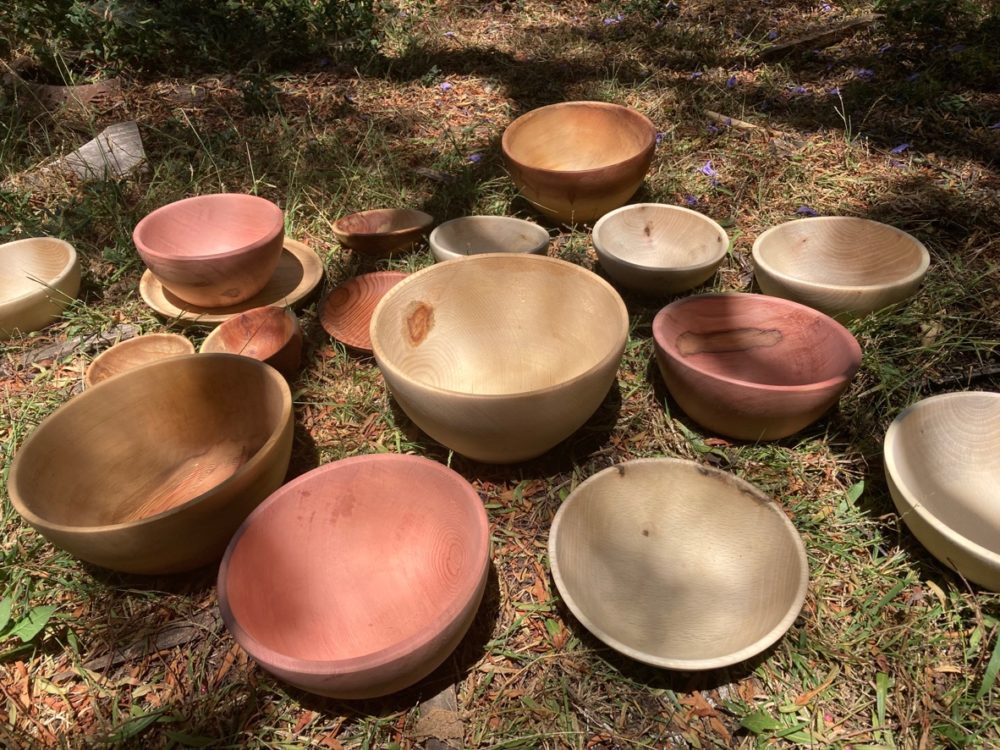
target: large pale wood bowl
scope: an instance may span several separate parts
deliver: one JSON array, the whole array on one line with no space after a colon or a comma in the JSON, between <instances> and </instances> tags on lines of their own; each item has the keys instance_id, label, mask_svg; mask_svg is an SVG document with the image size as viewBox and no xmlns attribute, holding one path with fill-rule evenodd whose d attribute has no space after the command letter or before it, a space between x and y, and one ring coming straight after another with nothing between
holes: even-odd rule
<instances>
[{"instance_id":1,"label":"large pale wood bowl","mask_svg":"<svg viewBox=\"0 0 1000 750\"><path fill-rule=\"evenodd\" d=\"M678 206L647 203L625 206L606 214L595 224L592 234L593 243L602 267L618 285L646 294L665 296L690 290L708 280L715 272L727 252L730 238L720 225L703 214Z\"/></svg>"},{"instance_id":2,"label":"large pale wood bowl","mask_svg":"<svg viewBox=\"0 0 1000 750\"><path fill-rule=\"evenodd\" d=\"M791 221L769 229L755 240L752 251L757 282L764 293L797 301L842 319L858 317L907 299L916 292L928 268L930 259L926 247L914 237L890 225L854 217L815 217Z\"/></svg>"},{"instance_id":3,"label":"large pale wood bowl","mask_svg":"<svg viewBox=\"0 0 1000 750\"><path fill-rule=\"evenodd\" d=\"M429 245L437 262L478 254L491 253L518 253L545 254L549 245L550 237L546 230L533 222L507 216L466 216L443 223L433 230L429 238Z\"/></svg>"},{"instance_id":4,"label":"large pale wood bowl","mask_svg":"<svg viewBox=\"0 0 1000 750\"><path fill-rule=\"evenodd\" d=\"M653 320L653 331L657 364L671 394L689 417L713 432L745 440L773 440L792 435L815 421L835 405L862 362L860 346L848 330L828 316L809 307L780 298L750 294L704 294L678 300L664 307Z\"/></svg>"},{"instance_id":5,"label":"large pale wood bowl","mask_svg":"<svg viewBox=\"0 0 1000 750\"><path fill-rule=\"evenodd\" d=\"M241 303L259 293L272 277L282 253L284 233L284 218L280 207L265 199L247 194L211 194L180 200L159 208L140 220L133 233L133 241L143 261L164 287L186 303L207 308L227 307Z\"/></svg>"},{"instance_id":6,"label":"large pale wood bowl","mask_svg":"<svg viewBox=\"0 0 1000 750\"><path fill-rule=\"evenodd\" d=\"M533 110L516 119L504 132L501 140L502 154L507 171L524 197L550 219L567 224L591 222L628 201L641 185L653 158L656 131L650 120L637 111L615 104L587 101L576 101L556 104Z\"/></svg>"},{"instance_id":7,"label":"large pale wood bowl","mask_svg":"<svg viewBox=\"0 0 1000 750\"><path fill-rule=\"evenodd\" d=\"M195 353L195 346L184 336L171 333L157 333L134 337L114 345L94 359L86 370L84 378L85 386L89 388L114 376L160 360L172 357Z\"/></svg>"},{"instance_id":8,"label":"large pale wood bowl","mask_svg":"<svg viewBox=\"0 0 1000 750\"><path fill-rule=\"evenodd\" d=\"M538 255L483 254L437 264L413 274L392 288L376 307L371 324L372 351L400 408L427 434L444 445L475 460L492 463L512 463L541 455L581 427L600 405L614 382L630 324L621 296L598 275L565 261Z\"/></svg>"},{"instance_id":9,"label":"large pale wood bowl","mask_svg":"<svg viewBox=\"0 0 1000 750\"><path fill-rule=\"evenodd\" d=\"M470 627L483 595L489 567L488 521L482 502L473 487L457 473L429 459L406 455L381 454L352 457L316 468L279 489L248 517L227 548L219 573L218 594L223 620L239 644L267 671L305 691L341 698L365 698L389 694L421 680L447 658Z\"/></svg>"},{"instance_id":10,"label":"large pale wood bowl","mask_svg":"<svg viewBox=\"0 0 1000 750\"><path fill-rule=\"evenodd\" d=\"M392 209L385 208L363 211L344 216L333 222L332 231L340 244L366 256L378 258L408 251L427 234L434 221L433 217L422 211L411 209Z\"/></svg>"},{"instance_id":11,"label":"large pale wood bowl","mask_svg":"<svg viewBox=\"0 0 1000 750\"><path fill-rule=\"evenodd\" d=\"M891 495L899 513L916 538L939 560L966 578L993 591L1000 591L1000 462L996 459L1000 448L1000 394L983 392L956 392L927 398L902 411L888 428L884 444L885 471Z\"/></svg>"},{"instance_id":12,"label":"large pale wood bowl","mask_svg":"<svg viewBox=\"0 0 1000 750\"><path fill-rule=\"evenodd\" d=\"M389 290L407 276L405 272L389 271L381 271L361 275L353 278L338 286L327 296L320 309L320 317L321 325L328 334L339 341L357 350L370 353L372 349L370 334L371 319L376 305Z\"/></svg>"},{"instance_id":13,"label":"large pale wood bowl","mask_svg":"<svg viewBox=\"0 0 1000 750\"><path fill-rule=\"evenodd\" d=\"M163 360L119 375L84 391L42 422L19 448L9 472L8 491L15 509L50 542L85 561L119 571L144 574L171 573L193 569L217 559L246 515L282 483L289 463L293 429L291 397L287 383L277 371L253 359L225 354L194 354Z\"/></svg>"},{"instance_id":14,"label":"large pale wood bowl","mask_svg":"<svg viewBox=\"0 0 1000 750\"><path fill-rule=\"evenodd\" d=\"M291 309L273 306L256 308L240 314L222 323L207 336L199 350L203 353L229 353L257 359L273 367L287 377L292 377L299 369L303 344L303 336L297 317Z\"/></svg>"},{"instance_id":15,"label":"large pale wood bowl","mask_svg":"<svg viewBox=\"0 0 1000 750\"><path fill-rule=\"evenodd\" d=\"M729 473L686 460L663 458L636 460L606 469L581 483L562 504L551 526L548 549L554 581L564 601L579 621L603 642L627 656L658 667L681 670L712 670L743 661L773 645L793 623L803 604L809 579L805 550L799 535L778 505L753 485Z\"/></svg>"},{"instance_id":16,"label":"large pale wood bowl","mask_svg":"<svg viewBox=\"0 0 1000 750\"><path fill-rule=\"evenodd\" d=\"M59 317L67 306L78 294L81 279L80 264L74 247L65 241L49 237L38 237L0 244L0 339L38 330Z\"/></svg>"}]
</instances>

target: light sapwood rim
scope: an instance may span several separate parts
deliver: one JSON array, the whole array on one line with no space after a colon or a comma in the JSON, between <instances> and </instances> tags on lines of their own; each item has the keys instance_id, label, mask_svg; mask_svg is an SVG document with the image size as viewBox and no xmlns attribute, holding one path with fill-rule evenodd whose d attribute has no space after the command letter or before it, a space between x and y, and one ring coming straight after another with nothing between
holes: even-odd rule
<instances>
[{"instance_id":1,"label":"light sapwood rim","mask_svg":"<svg viewBox=\"0 0 1000 750\"><path fill-rule=\"evenodd\" d=\"M35 296L44 295L57 287L73 274L78 266L78 256L74 246L62 239L46 236L17 240L0 245L0 267L2 267L2 255L6 249L18 245L29 245L41 243L57 245L63 248L67 253L67 260L65 264L57 275L48 279L36 279L28 278L38 284L36 289L28 289L21 293L11 297L0 298L0 315L4 306L25 300Z\"/></svg>"},{"instance_id":2,"label":"light sapwood rim","mask_svg":"<svg viewBox=\"0 0 1000 750\"><path fill-rule=\"evenodd\" d=\"M158 360L196 353L194 344L186 337L181 334L166 332L158 332L134 337L117 343L106 350L92 360L85 371L84 382L86 387L90 388L96 385L93 381L94 373L103 365L107 365L114 362L117 357L133 350L142 351L144 346L158 342L164 343L168 346L176 346L176 350L168 353L158 352L158 356L142 364L103 378L97 382L103 382L112 378Z\"/></svg>"}]
</instances>

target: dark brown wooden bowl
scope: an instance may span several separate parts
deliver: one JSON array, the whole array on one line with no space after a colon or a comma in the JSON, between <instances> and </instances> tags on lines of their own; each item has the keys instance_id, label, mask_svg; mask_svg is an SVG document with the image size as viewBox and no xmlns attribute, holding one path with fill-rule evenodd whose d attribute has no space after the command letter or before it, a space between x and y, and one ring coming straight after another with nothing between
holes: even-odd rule
<instances>
[{"instance_id":1,"label":"dark brown wooden bowl","mask_svg":"<svg viewBox=\"0 0 1000 750\"><path fill-rule=\"evenodd\" d=\"M332 231L340 244L366 256L377 258L384 257L408 251L429 232L434 220L428 213L413 209L396 209L382 208L353 213L336 220L332 226Z\"/></svg>"},{"instance_id":2,"label":"dark brown wooden bowl","mask_svg":"<svg viewBox=\"0 0 1000 750\"><path fill-rule=\"evenodd\" d=\"M287 377L293 377L300 367L303 342L302 332L297 317L291 309L273 306L256 308L240 314L222 323L207 336L199 350L203 353L231 353L259 360L273 367Z\"/></svg>"}]
</instances>

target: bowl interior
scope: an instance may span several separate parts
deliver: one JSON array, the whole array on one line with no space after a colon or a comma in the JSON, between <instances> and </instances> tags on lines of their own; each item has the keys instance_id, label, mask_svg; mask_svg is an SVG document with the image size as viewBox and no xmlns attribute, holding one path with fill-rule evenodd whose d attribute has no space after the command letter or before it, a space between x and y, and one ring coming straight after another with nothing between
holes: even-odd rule
<instances>
[{"instance_id":1,"label":"bowl interior","mask_svg":"<svg viewBox=\"0 0 1000 750\"><path fill-rule=\"evenodd\" d=\"M639 204L619 209L601 219L594 229L594 242L602 252L631 264L654 269L685 268L707 265L720 261L728 248L728 236L720 226L700 213L679 207L655 204Z\"/></svg>"},{"instance_id":2,"label":"bowl interior","mask_svg":"<svg viewBox=\"0 0 1000 750\"><path fill-rule=\"evenodd\" d=\"M413 209L374 209L367 211L359 212L342 217L335 222L335 230L348 235L381 235L420 229L429 226L433 219L427 214L421 211Z\"/></svg>"},{"instance_id":3,"label":"bowl interior","mask_svg":"<svg viewBox=\"0 0 1000 750\"><path fill-rule=\"evenodd\" d=\"M121 342L113 346L96 358L87 369L86 376L87 385L92 386L118 374L131 370L164 358L194 353L194 346L187 338L178 334L161 333L140 336Z\"/></svg>"},{"instance_id":4,"label":"bowl interior","mask_svg":"<svg viewBox=\"0 0 1000 750\"><path fill-rule=\"evenodd\" d=\"M327 297L320 309L321 325L328 334L349 346L371 352L370 324L372 315L377 304L389 290L407 276L405 272L389 271L380 271L355 277L335 288Z\"/></svg>"},{"instance_id":5,"label":"bowl interior","mask_svg":"<svg viewBox=\"0 0 1000 750\"><path fill-rule=\"evenodd\" d=\"M278 352L296 335L297 323L294 313L283 307L261 307L240 314L222 323L207 337L202 347L201 352L226 352L250 357L264 361Z\"/></svg>"},{"instance_id":6,"label":"bowl interior","mask_svg":"<svg viewBox=\"0 0 1000 750\"><path fill-rule=\"evenodd\" d=\"M57 281L67 270L74 261L75 255L70 245L62 240L44 237L17 241L0 246L0 303L20 298L40 291Z\"/></svg>"},{"instance_id":7,"label":"bowl interior","mask_svg":"<svg viewBox=\"0 0 1000 750\"><path fill-rule=\"evenodd\" d=\"M536 251L540 246L547 247L549 239L548 233L538 225L527 221L510 217L488 216L472 216L455 219L444 223L435 229L431 241L446 252L458 255L466 255L490 253L526 253Z\"/></svg>"}]
</instances>

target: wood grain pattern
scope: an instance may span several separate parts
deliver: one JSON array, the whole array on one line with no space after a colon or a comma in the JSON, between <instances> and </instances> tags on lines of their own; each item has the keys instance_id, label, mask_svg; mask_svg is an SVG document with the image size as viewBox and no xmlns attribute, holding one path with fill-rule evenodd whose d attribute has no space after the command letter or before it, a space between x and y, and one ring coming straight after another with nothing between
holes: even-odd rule
<instances>
[{"instance_id":1,"label":"wood grain pattern","mask_svg":"<svg viewBox=\"0 0 1000 750\"><path fill-rule=\"evenodd\" d=\"M372 315L377 304L389 290L407 276L405 272L383 271L360 275L351 279L334 289L326 298L320 308L320 321L325 331L332 337L353 348L369 353L373 350L370 335L370 327Z\"/></svg>"},{"instance_id":2,"label":"wood grain pattern","mask_svg":"<svg viewBox=\"0 0 1000 750\"><path fill-rule=\"evenodd\" d=\"M136 337L116 344L105 351L93 360L85 372L84 381L86 387L91 387L114 376L165 358L195 353L194 345L185 336L169 333L156 333Z\"/></svg>"},{"instance_id":3,"label":"wood grain pattern","mask_svg":"<svg viewBox=\"0 0 1000 750\"><path fill-rule=\"evenodd\" d=\"M0 244L0 340L19 333L27 333L38 330L59 317L67 306L78 294L81 279L80 266L75 248L65 241L50 237L38 237Z\"/></svg>"},{"instance_id":4,"label":"wood grain pattern","mask_svg":"<svg viewBox=\"0 0 1000 750\"><path fill-rule=\"evenodd\" d=\"M295 313L291 309L275 306L257 308L237 315L222 323L206 337L200 349L202 353L223 352L254 358L272 366L288 378L293 377L300 367L303 342L302 331Z\"/></svg>"},{"instance_id":5,"label":"wood grain pattern","mask_svg":"<svg viewBox=\"0 0 1000 750\"><path fill-rule=\"evenodd\" d=\"M363 255L378 258L408 251L426 235L433 223L433 217L422 211L411 209L374 209L346 215L334 222L331 228L339 243Z\"/></svg>"},{"instance_id":6,"label":"wood grain pattern","mask_svg":"<svg viewBox=\"0 0 1000 750\"><path fill-rule=\"evenodd\" d=\"M545 254L549 246L550 238L546 230L533 222L507 216L466 216L443 223L433 230L429 238L429 245L437 262L483 253L518 253Z\"/></svg>"}]
</instances>

